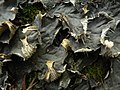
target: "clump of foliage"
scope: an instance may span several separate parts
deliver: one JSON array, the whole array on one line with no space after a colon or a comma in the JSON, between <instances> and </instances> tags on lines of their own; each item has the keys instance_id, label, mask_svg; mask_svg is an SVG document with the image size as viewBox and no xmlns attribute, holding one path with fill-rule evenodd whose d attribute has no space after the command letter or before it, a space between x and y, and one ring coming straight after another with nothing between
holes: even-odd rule
<instances>
[{"instance_id":1,"label":"clump of foliage","mask_svg":"<svg viewBox=\"0 0 120 90\"><path fill-rule=\"evenodd\" d=\"M119 90L120 86L119 84L120 82L119 76L120 76L119 70L120 50L120 18L119 10L120 2L117 0L71 0L25 0L16 2L7 6L9 1L9 0L1 3L0 9L0 62L0 88L3 90L21 90L19 89L26 90L96 90L111 89Z\"/></svg>"}]
</instances>

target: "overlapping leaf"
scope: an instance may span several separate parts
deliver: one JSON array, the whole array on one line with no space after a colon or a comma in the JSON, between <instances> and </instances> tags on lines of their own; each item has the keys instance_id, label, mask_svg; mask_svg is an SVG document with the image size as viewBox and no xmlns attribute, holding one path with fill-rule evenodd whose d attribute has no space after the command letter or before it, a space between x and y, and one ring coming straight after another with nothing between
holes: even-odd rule
<instances>
[{"instance_id":1,"label":"overlapping leaf","mask_svg":"<svg viewBox=\"0 0 120 90\"><path fill-rule=\"evenodd\" d=\"M10 0L11 5L7 5L9 1L2 2L0 1L0 36L0 58L1 62L0 67L0 88L5 89L9 88L20 89L21 88L25 90L27 89L44 90L94 90L103 90L103 88L113 90L111 89L119 90L119 74L118 70L119 66L120 46L119 38L120 22L120 14L119 12L120 2L116 0L112 1L104 0L106 1L98 0L52 0L20 0L14 1ZM14 2L12 6L12 2Z\"/></svg>"}]
</instances>

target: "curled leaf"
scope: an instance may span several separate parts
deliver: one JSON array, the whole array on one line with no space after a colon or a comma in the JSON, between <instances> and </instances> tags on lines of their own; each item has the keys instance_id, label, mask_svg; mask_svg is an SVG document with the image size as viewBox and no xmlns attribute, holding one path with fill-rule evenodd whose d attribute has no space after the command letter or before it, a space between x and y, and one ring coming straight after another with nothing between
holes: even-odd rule
<instances>
[{"instance_id":1,"label":"curled leaf","mask_svg":"<svg viewBox=\"0 0 120 90\"><path fill-rule=\"evenodd\" d=\"M30 58L32 55L36 50L32 45L27 42L27 37L23 38L25 39L21 39L21 41L23 45L23 47L21 48L23 55L26 59Z\"/></svg>"},{"instance_id":2,"label":"curled leaf","mask_svg":"<svg viewBox=\"0 0 120 90\"><path fill-rule=\"evenodd\" d=\"M36 50L37 49L37 45L39 44L41 36L39 31L38 30L37 26L24 26L24 28L22 28L20 27L17 31L13 39L15 40L11 41L10 46L13 46L11 47L10 48L9 54L10 52L10 54L14 54L19 56L23 58L25 60L26 60L32 56Z\"/></svg>"},{"instance_id":3,"label":"curled leaf","mask_svg":"<svg viewBox=\"0 0 120 90\"><path fill-rule=\"evenodd\" d=\"M51 82L57 79L58 75L57 77L57 73L53 67L54 61L50 60L48 60L46 64L48 68L48 70L45 75L45 79L48 81L52 81Z\"/></svg>"},{"instance_id":4,"label":"curled leaf","mask_svg":"<svg viewBox=\"0 0 120 90\"><path fill-rule=\"evenodd\" d=\"M102 45L103 44L104 46L105 39L107 32L109 29L109 27L105 28L102 30L100 41Z\"/></svg>"},{"instance_id":5,"label":"curled leaf","mask_svg":"<svg viewBox=\"0 0 120 90\"><path fill-rule=\"evenodd\" d=\"M87 9L88 7L87 3L82 9L84 12L84 14L88 13L90 11Z\"/></svg>"},{"instance_id":6,"label":"curled leaf","mask_svg":"<svg viewBox=\"0 0 120 90\"><path fill-rule=\"evenodd\" d=\"M60 44L66 49L68 49L70 46L70 41L67 39L63 39L62 43Z\"/></svg>"},{"instance_id":7,"label":"curled leaf","mask_svg":"<svg viewBox=\"0 0 120 90\"><path fill-rule=\"evenodd\" d=\"M4 43L8 43L8 45L10 41L14 35L18 27L11 22L10 21L6 21L5 23L4 21L0 27L0 42Z\"/></svg>"}]
</instances>

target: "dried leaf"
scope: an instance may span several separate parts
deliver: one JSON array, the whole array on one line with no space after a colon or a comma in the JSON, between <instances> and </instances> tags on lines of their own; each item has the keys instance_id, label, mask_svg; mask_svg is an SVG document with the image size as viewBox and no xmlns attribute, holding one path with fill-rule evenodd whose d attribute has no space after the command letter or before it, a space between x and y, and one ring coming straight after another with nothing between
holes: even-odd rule
<instances>
[{"instance_id":1,"label":"dried leaf","mask_svg":"<svg viewBox=\"0 0 120 90\"><path fill-rule=\"evenodd\" d=\"M66 49L70 48L70 41L67 39L63 39L62 43L60 44Z\"/></svg>"},{"instance_id":2,"label":"dried leaf","mask_svg":"<svg viewBox=\"0 0 120 90\"><path fill-rule=\"evenodd\" d=\"M88 7L87 3L86 5L83 5L85 6L81 9L84 11L84 14L88 13L90 11L87 9Z\"/></svg>"},{"instance_id":3,"label":"dried leaf","mask_svg":"<svg viewBox=\"0 0 120 90\"><path fill-rule=\"evenodd\" d=\"M45 75L45 79L48 81L52 81L51 82L57 79L58 78L57 73L53 67L54 61L50 60L48 60L46 64L48 68L48 70Z\"/></svg>"},{"instance_id":4,"label":"dried leaf","mask_svg":"<svg viewBox=\"0 0 120 90\"><path fill-rule=\"evenodd\" d=\"M30 58L32 55L36 50L34 47L35 46L33 46L27 42L27 37L23 38L25 39L21 39L21 41L23 45L23 47L21 48L23 55L26 59Z\"/></svg>"},{"instance_id":5,"label":"dried leaf","mask_svg":"<svg viewBox=\"0 0 120 90\"><path fill-rule=\"evenodd\" d=\"M30 26L26 28L24 28L22 32L25 33L28 31L32 31L35 30L35 31L39 29L35 26Z\"/></svg>"},{"instance_id":6,"label":"dried leaf","mask_svg":"<svg viewBox=\"0 0 120 90\"><path fill-rule=\"evenodd\" d=\"M5 23L4 21L0 27L0 42L4 43L8 43L8 45L10 41L13 37L15 33L18 28L18 27L11 22L10 21L6 21Z\"/></svg>"}]
</instances>

